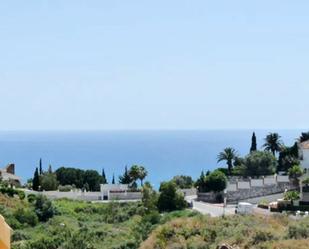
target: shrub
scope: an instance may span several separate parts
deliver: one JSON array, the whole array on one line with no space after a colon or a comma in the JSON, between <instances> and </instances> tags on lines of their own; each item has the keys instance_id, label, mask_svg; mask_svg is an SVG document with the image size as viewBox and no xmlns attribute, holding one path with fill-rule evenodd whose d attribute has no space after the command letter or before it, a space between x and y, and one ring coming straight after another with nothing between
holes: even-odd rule
<instances>
[{"instance_id":1,"label":"shrub","mask_svg":"<svg viewBox=\"0 0 309 249\"><path fill-rule=\"evenodd\" d=\"M274 174L277 166L277 161L274 155L273 155L269 152L260 151L256 151L251 153L246 157L244 162L245 170L245 175L248 176L260 176Z\"/></svg>"},{"instance_id":2,"label":"shrub","mask_svg":"<svg viewBox=\"0 0 309 249\"><path fill-rule=\"evenodd\" d=\"M24 231L16 230L18 231L13 231L12 237L12 241L16 242L17 241L26 240L30 239L30 236L23 232Z\"/></svg>"},{"instance_id":3,"label":"shrub","mask_svg":"<svg viewBox=\"0 0 309 249\"><path fill-rule=\"evenodd\" d=\"M182 193L177 192L177 189L175 183L171 182L162 182L160 188L160 194L158 200L158 207L159 211L170 211L183 209L187 206L183 196Z\"/></svg>"},{"instance_id":4,"label":"shrub","mask_svg":"<svg viewBox=\"0 0 309 249\"><path fill-rule=\"evenodd\" d=\"M309 228L308 224L306 225L302 223L301 224L297 224L289 226L288 229L288 238L293 239L297 239L308 238L309 236Z\"/></svg>"},{"instance_id":5,"label":"shrub","mask_svg":"<svg viewBox=\"0 0 309 249\"><path fill-rule=\"evenodd\" d=\"M18 208L14 213L15 218L22 224L26 224L31 226L35 226L38 222L38 218L36 214L32 210L24 208Z\"/></svg>"},{"instance_id":6,"label":"shrub","mask_svg":"<svg viewBox=\"0 0 309 249\"><path fill-rule=\"evenodd\" d=\"M25 195L24 191L18 190L18 192L17 193L20 199L21 200L25 199Z\"/></svg>"},{"instance_id":7,"label":"shrub","mask_svg":"<svg viewBox=\"0 0 309 249\"><path fill-rule=\"evenodd\" d=\"M262 242L264 242L269 241L274 239L274 236L270 231L258 230L255 234L252 239L252 243L253 245L260 244Z\"/></svg>"},{"instance_id":8,"label":"shrub","mask_svg":"<svg viewBox=\"0 0 309 249\"><path fill-rule=\"evenodd\" d=\"M192 180L191 176L188 176L180 175L178 176L174 176L172 180L176 185L178 187L181 189L185 189L192 188L194 184L193 180Z\"/></svg>"},{"instance_id":9,"label":"shrub","mask_svg":"<svg viewBox=\"0 0 309 249\"><path fill-rule=\"evenodd\" d=\"M211 173L207 176L206 177L205 183L207 188L211 191L218 192L222 191L226 188L227 184L227 178L225 174L220 171L216 170L215 171Z\"/></svg>"},{"instance_id":10,"label":"shrub","mask_svg":"<svg viewBox=\"0 0 309 249\"><path fill-rule=\"evenodd\" d=\"M51 201L46 198L46 197L42 195L38 195L40 196L37 196L35 204L35 211L40 221L47 221L48 219L53 217L56 211Z\"/></svg>"},{"instance_id":11,"label":"shrub","mask_svg":"<svg viewBox=\"0 0 309 249\"><path fill-rule=\"evenodd\" d=\"M62 192L69 192L74 188L70 185L66 185L62 186L64 185L59 185L58 188L59 191Z\"/></svg>"},{"instance_id":12,"label":"shrub","mask_svg":"<svg viewBox=\"0 0 309 249\"><path fill-rule=\"evenodd\" d=\"M27 197L28 202L33 203L34 203L36 199L36 195L34 194L29 194Z\"/></svg>"},{"instance_id":13,"label":"shrub","mask_svg":"<svg viewBox=\"0 0 309 249\"><path fill-rule=\"evenodd\" d=\"M206 176L202 173L200 177L197 181L196 185L200 193L201 192L211 192L209 191L219 192L225 189L227 185L227 179L226 175L219 170L215 170L215 171L206 175Z\"/></svg>"},{"instance_id":14,"label":"shrub","mask_svg":"<svg viewBox=\"0 0 309 249\"><path fill-rule=\"evenodd\" d=\"M43 237L37 240L32 240L26 243L26 245L25 249L58 249L60 244L58 240L57 242L56 239L51 238L47 237Z\"/></svg>"},{"instance_id":15,"label":"shrub","mask_svg":"<svg viewBox=\"0 0 309 249\"><path fill-rule=\"evenodd\" d=\"M296 191L288 191L284 193L284 200L289 200L291 201L295 200L299 200L300 198L300 196L298 192Z\"/></svg>"},{"instance_id":16,"label":"shrub","mask_svg":"<svg viewBox=\"0 0 309 249\"><path fill-rule=\"evenodd\" d=\"M50 191L55 190L57 189L59 184L56 177L56 174L50 173L46 173L40 176L40 180L41 188L46 191Z\"/></svg>"}]
</instances>

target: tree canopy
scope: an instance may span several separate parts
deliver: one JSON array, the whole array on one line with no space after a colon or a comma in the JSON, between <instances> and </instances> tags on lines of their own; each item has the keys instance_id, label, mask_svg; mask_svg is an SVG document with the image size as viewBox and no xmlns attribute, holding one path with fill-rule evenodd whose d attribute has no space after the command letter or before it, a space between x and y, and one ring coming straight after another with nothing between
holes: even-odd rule
<instances>
[{"instance_id":1,"label":"tree canopy","mask_svg":"<svg viewBox=\"0 0 309 249\"><path fill-rule=\"evenodd\" d=\"M244 165L245 175L250 176L262 176L274 174L276 170L277 164L276 157L275 159L274 155L269 152L265 151L258 151L251 153L245 157Z\"/></svg>"}]
</instances>

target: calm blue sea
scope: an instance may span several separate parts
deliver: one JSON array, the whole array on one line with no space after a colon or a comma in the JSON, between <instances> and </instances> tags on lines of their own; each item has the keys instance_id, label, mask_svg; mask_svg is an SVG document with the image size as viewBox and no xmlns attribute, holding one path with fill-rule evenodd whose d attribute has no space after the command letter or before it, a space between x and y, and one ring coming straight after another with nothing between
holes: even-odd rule
<instances>
[{"instance_id":1,"label":"calm blue sea","mask_svg":"<svg viewBox=\"0 0 309 249\"><path fill-rule=\"evenodd\" d=\"M229 146L234 147L242 156L249 152L252 130L218 131L208 130L206 131L111 131L89 132L0 132L0 163L4 166L8 163L15 163L17 174L25 180L33 176L34 169L38 166L40 157L46 169L50 163L54 169L63 166L68 166L86 169L95 169L101 172L103 167L110 181L114 173L117 178L123 172L126 165L139 164L145 166L149 172L147 179L152 182L154 186L158 187L161 181L170 179L174 175L181 174L190 175L195 178L199 176L201 170L211 170L219 166L216 161L216 156L224 148ZM285 144L290 146L300 134L301 130L277 130ZM259 130L256 132L259 147L263 144L263 139L269 131Z\"/></svg>"}]
</instances>

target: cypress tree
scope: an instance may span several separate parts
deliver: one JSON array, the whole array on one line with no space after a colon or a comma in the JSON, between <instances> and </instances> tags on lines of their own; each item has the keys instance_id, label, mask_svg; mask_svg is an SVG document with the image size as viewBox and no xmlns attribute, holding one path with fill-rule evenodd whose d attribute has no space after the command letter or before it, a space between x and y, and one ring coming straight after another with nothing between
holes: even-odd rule
<instances>
[{"instance_id":1,"label":"cypress tree","mask_svg":"<svg viewBox=\"0 0 309 249\"><path fill-rule=\"evenodd\" d=\"M104 169L102 169L102 182L103 184L107 184L106 174L105 173Z\"/></svg>"},{"instance_id":2,"label":"cypress tree","mask_svg":"<svg viewBox=\"0 0 309 249\"><path fill-rule=\"evenodd\" d=\"M48 171L49 174L53 173L51 164L49 164Z\"/></svg>"},{"instance_id":3,"label":"cypress tree","mask_svg":"<svg viewBox=\"0 0 309 249\"><path fill-rule=\"evenodd\" d=\"M251 145L250 152L250 153L256 151L257 149L257 145L255 132L253 132Z\"/></svg>"},{"instance_id":4,"label":"cypress tree","mask_svg":"<svg viewBox=\"0 0 309 249\"><path fill-rule=\"evenodd\" d=\"M39 172L38 168L36 168L33 179L32 184L32 186L33 190L38 191L39 189L40 182L39 177Z\"/></svg>"},{"instance_id":5,"label":"cypress tree","mask_svg":"<svg viewBox=\"0 0 309 249\"><path fill-rule=\"evenodd\" d=\"M42 164L42 160L40 157L39 166L39 174L42 175L43 173Z\"/></svg>"},{"instance_id":6,"label":"cypress tree","mask_svg":"<svg viewBox=\"0 0 309 249\"><path fill-rule=\"evenodd\" d=\"M112 184L115 184L115 178L113 173Z\"/></svg>"}]
</instances>

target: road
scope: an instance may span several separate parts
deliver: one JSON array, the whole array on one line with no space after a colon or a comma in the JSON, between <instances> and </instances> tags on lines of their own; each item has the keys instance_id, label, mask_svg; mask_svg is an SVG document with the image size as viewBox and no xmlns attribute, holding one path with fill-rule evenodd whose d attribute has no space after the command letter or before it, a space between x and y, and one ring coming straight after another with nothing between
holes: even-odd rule
<instances>
[{"instance_id":1,"label":"road","mask_svg":"<svg viewBox=\"0 0 309 249\"><path fill-rule=\"evenodd\" d=\"M197 201L195 200L196 198L196 196L187 196L186 199L189 203L193 204L193 205L192 209L197 211L203 214L207 214L213 217L217 217L225 215L231 215L235 214L235 205L227 205L227 207L223 208L223 204L214 204Z\"/></svg>"}]
</instances>

